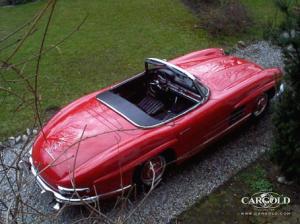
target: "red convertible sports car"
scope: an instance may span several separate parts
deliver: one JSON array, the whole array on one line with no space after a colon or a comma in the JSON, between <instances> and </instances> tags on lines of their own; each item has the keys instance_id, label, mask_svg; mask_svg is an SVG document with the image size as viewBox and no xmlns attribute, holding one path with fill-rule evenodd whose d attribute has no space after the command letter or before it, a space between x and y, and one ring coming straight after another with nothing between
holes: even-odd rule
<instances>
[{"instance_id":1,"label":"red convertible sports car","mask_svg":"<svg viewBox=\"0 0 300 224\"><path fill-rule=\"evenodd\" d=\"M167 164L171 162L179 163L203 149L209 144L239 126L249 118L260 116L265 110L268 104L268 100L274 95L281 78L281 71L277 68L265 69L254 63L236 57L225 55L222 49L208 49L194 52L178 58L168 61L151 58L145 59L145 71L118 84L108 87L85 96L71 103L55 115L44 127L36 138L32 147L30 159L32 173L43 190L51 192L58 203L78 204L94 202L99 199L119 194L129 189L136 184L151 187L160 181L165 171Z\"/></svg>"}]
</instances>

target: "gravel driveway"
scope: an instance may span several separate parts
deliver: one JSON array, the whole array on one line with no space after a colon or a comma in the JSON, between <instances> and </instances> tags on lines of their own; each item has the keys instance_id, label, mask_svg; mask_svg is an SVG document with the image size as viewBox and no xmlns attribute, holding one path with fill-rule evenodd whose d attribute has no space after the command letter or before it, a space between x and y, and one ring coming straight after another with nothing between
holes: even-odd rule
<instances>
[{"instance_id":1,"label":"gravel driveway","mask_svg":"<svg viewBox=\"0 0 300 224\"><path fill-rule=\"evenodd\" d=\"M240 170L248 165L269 149L272 136L271 132L272 126L269 114L266 114L263 118L255 122L248 122L246 125L217 144L213 145L204 153L197 156L180 166L170 170L160 186L151 193L129 219L127 223L167 223L170 219L179 214L198 200L207 195L230 178ZM28 223L32 222L39 223L45 219L47 223L69 223L73 220L79 219L85 211L80 207L75 207L67 208L61 213L55 214L51 208L51 199L48 194L40 195L38 187L30 176L24 171L24 178L29 180L27 184L21 187L20 194L23 201L28 203L32 208L28 207L24 208L24 213L28 213L21 222ZM243 58L249 59L265 67L270 67L277 66L282 67L283 61L280 49L263 41L241 49L235 50L233 54ZM0 164L0 178L1 182L0 197L0 213L4 222L7 218L7 211L9 207L13 208L15 202L11 200L14 197L8 180L9 179L18 195L18 189L15 182L14 170L10 170L7 178L4 174L3 169ZM16 156L14 152L19 151L23 144L19 144L12 147L5 147L0 151L4 163L9 164ZM121 211L117 210L107 211L106 215L113 219L117 216L126 216L130 213L130 209L135 207L141 200L137 200L126 209ZM49 221L50 216L44 217L37 217L37 211L50 215L55 221Z\"/></svg>"}]
</instances>

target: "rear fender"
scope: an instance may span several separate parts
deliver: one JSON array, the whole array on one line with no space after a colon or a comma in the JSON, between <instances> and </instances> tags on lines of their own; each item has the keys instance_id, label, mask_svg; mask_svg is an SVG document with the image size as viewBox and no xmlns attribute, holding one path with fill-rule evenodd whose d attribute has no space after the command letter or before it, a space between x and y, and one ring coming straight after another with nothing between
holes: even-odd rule
<instances>
[{"instance_id":1,"label":"rear fender","mask_svg":"<svg viewBox=\"0 0 300 224\"><path fill-rule=\"evenodd\" d=\"M117 177L120 181L120 172L122 173L122 177L126 177L123 181L127 183L128 185L131 180L132 182L132 176L135 169L137 167L141 165L150 158L151 158L162 153L167 149L170 148L175 148L173 147L178 141L178 139L173 139L166 142L151 150L149 150L149 152L125 165L119 168L122 170L117 170L104 176L103 176L95 181L95 183L100 184L104 182L106 182L106 183L110 180L118 180L116 179ZM120 186L115 186L118 187Z\"/></svg>"}]
</instances>

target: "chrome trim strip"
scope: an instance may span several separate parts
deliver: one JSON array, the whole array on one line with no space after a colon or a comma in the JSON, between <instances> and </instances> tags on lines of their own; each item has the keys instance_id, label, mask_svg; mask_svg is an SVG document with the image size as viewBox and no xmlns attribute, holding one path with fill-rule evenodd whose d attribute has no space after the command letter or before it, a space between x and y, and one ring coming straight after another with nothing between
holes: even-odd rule
<instances>
[{"instance_id":1,"label":"chrome trim strip","mask_svg":"<svg viewBox=\"0 0 300 224\"><path fill-rule=\"evenodd\" d=\"M69 192L73 192L77 191L75 192L82 191L90 191L90 189L88 188L67 188L60 186L58 186L58 190Z\"/></svg>"},{"instance_id":2,"label":"chrome trim strip","mask_svg":"<svg viewBox=\"0 0 300 224\"><path fill-rule=\"evenodd\" d=\"M217 135L210 138L200 145L205 145L211 142L222 135L223 134L228 131L234 127L238 125L248 118L253 114L251 113L250 113L246 115L245 116L235 123L231 125L219 133Z\"/></svg>"},{"instance_id":3,"label":"chrome trim strip","mask_svg":"<svg viewBox=\"0 0 300 224\"><path fill-rule=\"evenodd\" d=\"M232 129L236 126L240 124L247 119L253 114L251 113L250 113L246 115L245 116L235 123L231 125L225 129L223 130L215 136L212 137L207 140L199 145L195 147L191 150L190 151L187 155L179 157L177 161L182 160L183 160L194 155L198 153L200 149L204 148L209 144L219 137Z\"/></svg>"},{"instance_id":4,"label":"chrome trim strip","mask_svg":"<svg viewBox=\"0 0 300 224\"><path fill-rule=\"evenodd\" d=\"M102 194L97 195L85 198L69 198L65 197L59 193L50 188L42 179L38 174L33 165L32 157L30 155L29 161L31 165L31 171L33 175L34 175L36 179L38 184L42 190L50 192L53 194L57 202L62 203L74 205L80 205L86 203L90 203L95 202L99 199L103 197L104 197L119 193L128 189L132 186L130 185L128 185L118 189L114 191L109 192Z\"/></svg>"}]
</instances>

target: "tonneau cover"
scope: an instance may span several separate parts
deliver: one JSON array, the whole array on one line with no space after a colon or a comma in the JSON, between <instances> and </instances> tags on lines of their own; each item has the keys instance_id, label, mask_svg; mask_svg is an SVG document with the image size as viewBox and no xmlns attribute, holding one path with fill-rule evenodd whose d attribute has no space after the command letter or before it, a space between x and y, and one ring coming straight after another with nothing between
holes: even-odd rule
<instances>
[{"instance_id":1,"label":"tonneau cover","mask_svg":"<svg viewBox=\"0 0 300 224\"><path fill-rule=\"evenodd\" d=\"M160 120L154 118L150 116L138 107L124 98L117 94L116 94L110 90L104 92L99 94L96 96L98 100L119 114L127 119L134 124L140 127L145 128L149 128L157 125L163 122L164 121Z\"/></svg>"}]
</instances>

